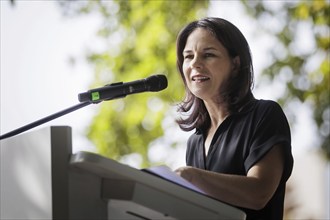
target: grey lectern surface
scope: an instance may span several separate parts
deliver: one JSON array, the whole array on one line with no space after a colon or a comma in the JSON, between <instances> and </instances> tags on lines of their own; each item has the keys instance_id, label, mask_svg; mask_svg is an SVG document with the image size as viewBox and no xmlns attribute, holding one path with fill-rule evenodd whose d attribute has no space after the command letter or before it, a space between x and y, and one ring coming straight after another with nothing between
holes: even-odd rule
<instances>
[{"instance_id":1,"label":"grey lectern surface","mask_svg":"<svg viewBox=\"0 0 330 220\"><path fill-rule=\"evenodd\" d=\"M150 174L119 163L115 161L92 153L84 152L79 152L71 157L71 167L75 167L88 173L94 174L102 179L101 188L101 195L104 200L108 201L108 219L202 219L245 219L245 213L240 210L225 204L201 194Z\"/></svg>"},{"instance_id":2,"label":"grey lectern surface","mask_svg":"<svg viewBox=\"0 0 330 220\"><path fill-rule=\"evenodd\" d=\"M29 132L0 141L1 147L0 160L1 164L0 189L0 219L68 219L72 220L119 219L208 219L245 219L245 214L240 210L188 189L150 174L93 153L81 152L72 155L71 127L63 126L54 126Z\"/></svg>"}]
</instances>

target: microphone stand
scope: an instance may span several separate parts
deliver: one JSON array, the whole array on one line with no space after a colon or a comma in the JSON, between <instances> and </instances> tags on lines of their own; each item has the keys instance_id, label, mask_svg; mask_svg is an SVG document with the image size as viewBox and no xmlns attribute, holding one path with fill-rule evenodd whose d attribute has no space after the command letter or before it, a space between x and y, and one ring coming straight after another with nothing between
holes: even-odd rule
<instances>
[{"instance_id":1,"label":"microphone stand","mask_svg":"<svg viewBox=\"0 0 330 220\"><path fill-rule=\"evenodd\" d=\"M0 140L14 136L28 130L45 123L57 118L74 111L93 103L93 102L86 101L73 106L63 110L56 113L43 118L31 123L21 127L2 135L0 135Z\"/></svg>"}]
</instances>

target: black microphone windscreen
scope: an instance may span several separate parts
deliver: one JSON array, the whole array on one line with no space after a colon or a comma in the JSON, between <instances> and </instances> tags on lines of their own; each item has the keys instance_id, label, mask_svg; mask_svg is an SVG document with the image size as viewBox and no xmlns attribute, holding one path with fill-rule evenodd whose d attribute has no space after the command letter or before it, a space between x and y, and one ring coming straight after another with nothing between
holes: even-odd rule
<instances>
[{"instance_id":1,"label":"black microphone windscreen","mask_svg":"<svg viewBox=\"0 0 330 220\"><path fill-rule=\"evenodd\" d=\"M166 88L167 88L168 84L166 76L162 75L155 75L148 77L146 80L148 87L149 87L149 91L160 91Z\"/></svg>"}]
</instances>

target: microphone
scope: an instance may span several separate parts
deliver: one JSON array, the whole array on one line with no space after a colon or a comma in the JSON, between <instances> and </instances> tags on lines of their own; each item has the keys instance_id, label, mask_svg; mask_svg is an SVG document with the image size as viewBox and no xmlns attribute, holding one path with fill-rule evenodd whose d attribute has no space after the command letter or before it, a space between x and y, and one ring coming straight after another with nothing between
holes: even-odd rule
<instances>
[{"instance_id":1,"label":"microphone","mask_svg":"<svg viewBox=\"0 0 330 220\"><path fill-rule=\"evenodd\" d=\"M157 92L162 90L166 88L168 84L167 79L164 75L154 75L147 78L130 82L125 83L121 82L110 84L103 87L98 88L89 90L86 92L78 94L78 100L81 102L85 102L98 103L105 100L110 100L119 98L123 98L128 95L138 93L147 92L145 91Z\"/></svg>"}]
</instances>

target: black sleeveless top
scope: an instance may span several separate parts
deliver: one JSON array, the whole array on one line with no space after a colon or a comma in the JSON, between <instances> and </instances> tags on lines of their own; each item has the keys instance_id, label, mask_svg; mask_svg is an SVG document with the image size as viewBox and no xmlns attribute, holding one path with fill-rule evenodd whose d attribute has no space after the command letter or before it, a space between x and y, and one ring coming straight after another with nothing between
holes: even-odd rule
<instances>
[{"instance_id":1,"label":"black sleeveless top","mask_svg":"<svg viewBox=\"0 0 330 220\"><path fill-rule=\"evenodd\" d=\"M282 178L278 187L274 195L264 208L260 210L254 210L237 207L246 212L247 220L252 219L277 220L283 218L283 210L286 182L291 174L293 166L293 159L291 151L291 142L290 129L286 118L281 108L276 102L265 100L253 100L238 113L233 114L226 118L218 128L212 140L207 157L205 157L204 148L204 132L198 129L188 140L186 155L186 161L187 165L219 173L241 175L246 175L249 169L261 159L275 144L280 144L283 148L285 163Z\"/></svg>"}]
</instances>

